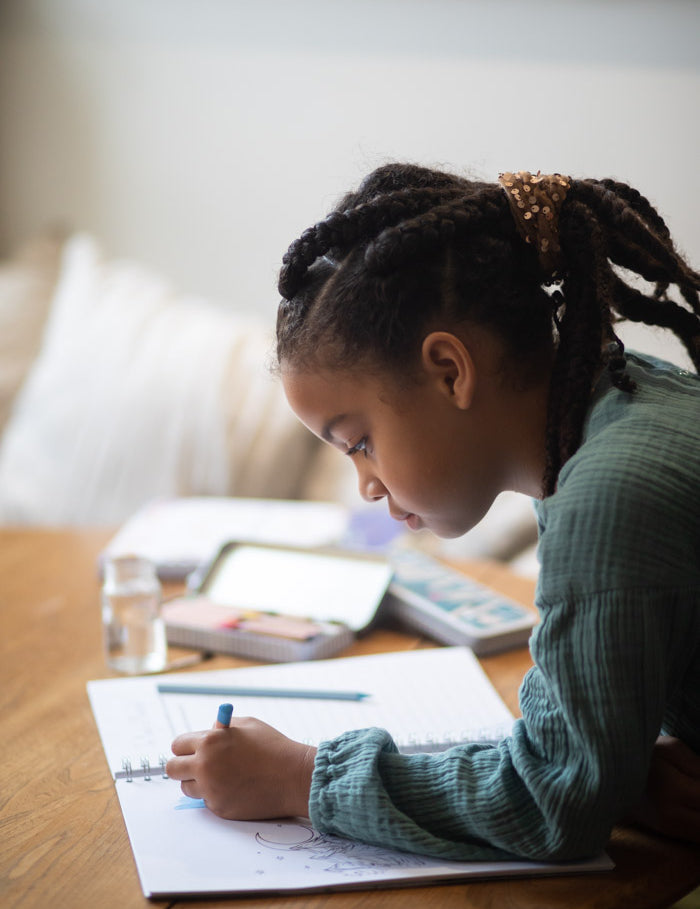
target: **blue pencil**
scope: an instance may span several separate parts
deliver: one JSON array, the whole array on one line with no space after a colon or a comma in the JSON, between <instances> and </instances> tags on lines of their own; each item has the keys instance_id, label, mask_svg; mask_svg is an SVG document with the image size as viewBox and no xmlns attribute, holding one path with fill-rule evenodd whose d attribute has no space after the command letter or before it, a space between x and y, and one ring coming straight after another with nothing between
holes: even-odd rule
<instances>
[{"instance_id":1,"label":"blue pencil","mask_svg":"<svg viewBox=\"0 0 700 909\"><path fill-rule=\"evenodd\" d=\"M359 701L370 696L366 693L347 691L292 689L258 688L248 687L209 686L161 683L156 686L159 693L168 694L215 695L238 697L259 697Z\"/></svg>"},{"instance_id":2,"label":"blue pencil","mask_svg":"<svg viewBox=\"0 0 700 909\"><path fill-rule=\"evenodd\" d=\"M217 728L225 728L229 727L233 711L233 705L229 703L224 703L219 706L216 723Z\"/></svg>"}]
</instances>

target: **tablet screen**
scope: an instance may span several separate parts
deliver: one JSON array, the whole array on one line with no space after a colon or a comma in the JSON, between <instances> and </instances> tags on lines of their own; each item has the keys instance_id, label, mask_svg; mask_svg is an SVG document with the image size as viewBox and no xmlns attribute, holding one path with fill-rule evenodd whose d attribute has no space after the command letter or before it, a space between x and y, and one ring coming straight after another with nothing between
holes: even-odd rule
<instances>
[{"instance_id":1,"label":"tablet screen","mask_svg":"<svg viewBox=\"0 0 700 909\"><path fill-rule=\"evenodd\" d=\"M370 623L391 580L392 570L389 564L381 559L287 548L239 544L224 550L200 591L217 604L243 609L302 617L318 621L335 621L344 623L353 630L360 630Z\"/></svg>"}]
</instances>

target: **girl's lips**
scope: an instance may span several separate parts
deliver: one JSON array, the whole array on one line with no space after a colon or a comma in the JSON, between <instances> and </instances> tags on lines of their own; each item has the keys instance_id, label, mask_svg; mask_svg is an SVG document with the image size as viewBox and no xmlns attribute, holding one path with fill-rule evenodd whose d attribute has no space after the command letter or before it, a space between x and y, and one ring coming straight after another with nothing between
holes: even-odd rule
<instances>
[{"instance_id":1,"label":"girl's lips","mask_svg":"<svg viewBox=\"0 0 700 909\"><path fill-rule=\"evenodd\" d=\"M396 520L406 522L407 526L413 531L421 529L423 525L423 523L418 515L411 513L403 513L395 514L390 510L391 517Z\"/></svg>"}]
</instances>

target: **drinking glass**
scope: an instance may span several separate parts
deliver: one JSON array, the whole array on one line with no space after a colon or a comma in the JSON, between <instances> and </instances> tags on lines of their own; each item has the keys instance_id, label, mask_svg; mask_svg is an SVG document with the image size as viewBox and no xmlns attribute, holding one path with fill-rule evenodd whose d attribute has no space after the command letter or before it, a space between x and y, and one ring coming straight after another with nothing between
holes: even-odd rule
<instances>
[{"instance_id":1,"label":"drinking glass","mask_svg":"<svg viewBox=\"0 0 700 909\"><path fill-rule=\"evenodd\" d=\"M147 559L136 555L113 557L105 562L102 591L102 613L106 660L108 665L118 672L131 675L163 671L167 663L167 644L164 622L160 614L162 592L154 564Z\"/></svg>"}]
</instances>

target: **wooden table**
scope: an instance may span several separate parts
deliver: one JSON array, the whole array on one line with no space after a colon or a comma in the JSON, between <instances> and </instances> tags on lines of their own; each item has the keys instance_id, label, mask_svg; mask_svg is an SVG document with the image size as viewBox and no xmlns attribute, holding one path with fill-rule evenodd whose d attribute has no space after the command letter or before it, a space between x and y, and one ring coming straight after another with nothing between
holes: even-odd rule
<instances>
[{"instance_id":1,"label":"wooden table","mask_svg":"<svg viewBox=\"0 0 700 909\"><path fill-rule=\"evenodd\" d=\"M0 876L0 906L15 909L53 906L70 909L126 909L150 904L142 895L122 817L86 695L86 680L108 676L102 653L96 556L111 534L33 530L0 530ZM615 829L608 851L618 866L612 873L557 878L458 883L405 889L187 902L189 908L233 905L239 909L366 909L481 907L610 907L665 907L700 883L700 849L623 828ZM482 660L486 670L511 709L517 712L517 687L530 662L526 649ZM532 584L493 564L470 565L470 572L504 592L531 603ZM431 646L427 641L385 627L353 646L352 654ZM218 656L206 666L216 668L247 663ZM172 901L159 901L155 905L176 906Z\"/></svg>"}]
</instances>

